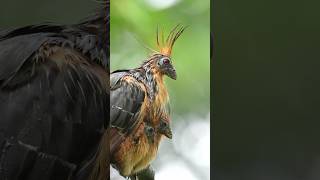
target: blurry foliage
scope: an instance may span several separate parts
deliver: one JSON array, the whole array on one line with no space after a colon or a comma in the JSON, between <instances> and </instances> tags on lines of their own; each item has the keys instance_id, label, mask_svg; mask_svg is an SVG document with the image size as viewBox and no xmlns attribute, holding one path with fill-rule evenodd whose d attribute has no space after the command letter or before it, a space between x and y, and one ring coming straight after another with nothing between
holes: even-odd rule
<instances>
[{"instance_id":1,"label":"blurry foliage","mask_svg":"<svg viewBox=\"0 0 320 180\"><path fill-rule=\"evenodd\" d=\"M156 0L119 0L111 2L111 70L133 68L139 66L147 57L151 52L147 47L155 49L157 27L163 30L165 35L176 25L180 24L188 27L176 43L173 52L173 63L176 68L178 77L176 81L166 78L166 82L168 86L171 99L170 100L174 114L178 113L182 114L188 112L206 115L209 110L210 95L210 70L209 65L210 61L209 52L210 45L209 34L210 30L209 13L209 0L196 1L190 0L184 0L178 1L172 6L168 8L160 10L149 4Z\"/></svg>"}]
</instances>

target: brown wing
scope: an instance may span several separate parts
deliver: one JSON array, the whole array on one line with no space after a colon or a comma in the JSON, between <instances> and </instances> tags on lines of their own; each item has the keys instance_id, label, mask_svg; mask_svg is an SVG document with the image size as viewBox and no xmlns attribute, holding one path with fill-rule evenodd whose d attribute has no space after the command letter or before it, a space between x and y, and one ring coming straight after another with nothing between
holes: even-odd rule
<instances>
[{"instance_id":1,"label":"brown wing","mask_svg":"<svg viewBox=\"0 0 320 180\"><path fill-rule=\"evenodd\" d=\"M139 122L137 117L140 113L141 107L145 99L145 89L143 89L143 85L132 77L128 76L128 72L122 71L123 72L118 72L111 74L111 83L110 81L111 86L110 91L110 128L111 126L110 135L110 149L111 155L117 149L118 145L122 142L126 135L128 135L136 126Z\"/></svg>"}]
</instances>

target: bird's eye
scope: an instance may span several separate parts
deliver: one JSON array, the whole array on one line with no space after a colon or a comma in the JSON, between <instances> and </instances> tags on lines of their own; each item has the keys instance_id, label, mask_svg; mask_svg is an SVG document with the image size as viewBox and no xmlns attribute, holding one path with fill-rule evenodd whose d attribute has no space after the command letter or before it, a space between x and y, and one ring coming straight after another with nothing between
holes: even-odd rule
<instances>
[{"instance_id":1,"label":"bird's eye","mask_svg":"<svg viewBox=\"0 0 320 180\"><path fill-rule=\"evenodd\" d=\"M166 58L163 60L163 64L170 64L170 60Z\"/></svg>"},{"instance_id":2,"label":"bird's eye","mask_svg":"<svg viewBox=\"0 0 320 180\"><path fill-rule=\"evenodd\" d=\"M159 65L166 65L170 64L170 59L167 57L162 58L159 62Z\"/></svg>"},{"instance_id":3,"label":"bird's eye","mask_svg":"<svg viewBox=\"0 0 320 180\"><path fill-rule=\"evenodd\" d=\"M169 125L167 123L162 120L160 124L161 127L167 127Z\"/></svg>"},{"instance_id":4,"label":"bird's eye","mask_svg":"<svg viewBox=\"0 0 320 180\"><path fill-rule=\"evenodd\" d=\"M151 134L155 131L154 130L152 127L146 127L146 131Z\"/></svg>"}]
</instances>

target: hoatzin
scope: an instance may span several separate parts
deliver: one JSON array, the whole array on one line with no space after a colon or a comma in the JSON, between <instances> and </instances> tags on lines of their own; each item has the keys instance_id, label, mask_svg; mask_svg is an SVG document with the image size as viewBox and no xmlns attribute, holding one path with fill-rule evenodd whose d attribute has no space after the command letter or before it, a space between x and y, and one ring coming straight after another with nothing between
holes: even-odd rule
<instances>
[{"instance_id":1,"label":"hoatzin","mask_svg":"<svg viewBox=\"0 0 320 180\"><path fill-rule=\"evenodd\" d=\"M166 40L157 33L157 43L159 50L155 52L147 58L140 67L127 70L118 70L111 73L110 82L110 149L111 158L110 162L119 172L123 176L133 179L139 178L139 172L147 170L151 162L156 156L160 140L164 135L170 138L172 136L169 124L169 114L168 107L169 99L167 90L163 80L165 75L175 80L177 78L176 71L171 60L171 54L173 46L176 41L183 32L185 28L178 25L171 31Z\"/></svg>"},{"instance_id":2,"label":"hoatzin","mask_svg":"<svg viewBox=\"0 0 320 180\"><path fill-rule=\"evenodd\" d=\"M102 151L109 148L101 148L105 141L106 127L109 123L109 46L109 1L102 1L101 10L77 24L69 25L59 25L47 24L35 25L0 31L0 180L59 180L88 179L103 180L107 179L109 171L104 171L96 167L100 161L104 161L107 168L108 155Z\"/></svg>"}]
</instances>

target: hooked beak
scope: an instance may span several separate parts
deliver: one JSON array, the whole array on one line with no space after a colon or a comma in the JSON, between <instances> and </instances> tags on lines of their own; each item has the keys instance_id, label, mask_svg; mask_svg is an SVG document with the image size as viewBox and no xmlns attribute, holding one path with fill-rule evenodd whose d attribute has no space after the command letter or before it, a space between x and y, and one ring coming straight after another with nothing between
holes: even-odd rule
<instances>
[{"instance_id":1,"label":"hooked beak","mask_svg":"<svg viewBox=\"0 0 320 180\"><path fill-rule=\"evenodd\" d=\"M172 139L173 135L172 134L171 128L166 128L165 132L164 133L164 134L167 138Z\"/></svg>"},{"instance_id":2,"label":"hooked beak","mask_svg":"<svg viewBox=\"0 0 320 180\"><path fill-rule=\"evenodd\" d=\"M166 73L165 74L172 79L176 80L177 76L176 71L174 67L168 67L170 68L166 69Z\"/></svg>"},{"instance_id":3,"label":"hooked beak","mask_svg":"<svg viewBox=\"0 0 320 180\"><path fill-rule=\"evenodd\" d=\"M162 119L160 122L160 123L157 129L158 129L158 132L163 135L170 139L172 139L172 131L170 126L170 122L165 120L166 119Z\"/></svg>"}]
</instances>

